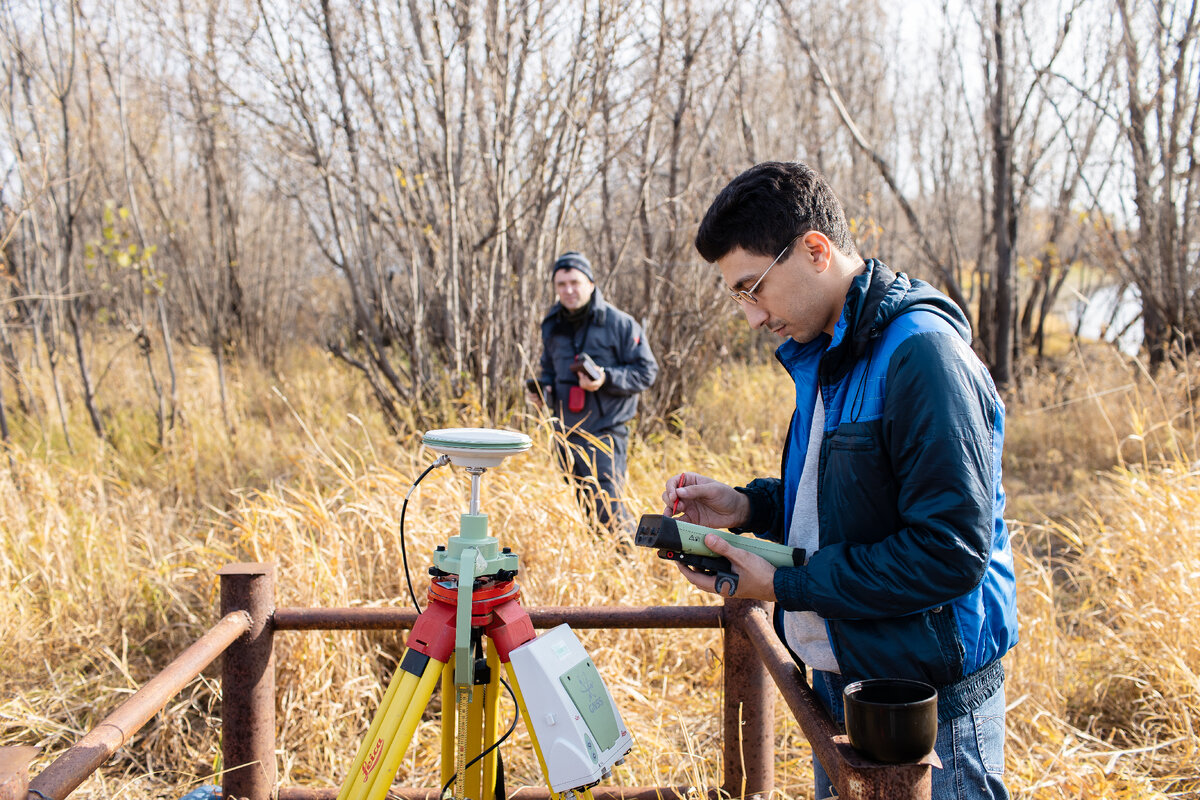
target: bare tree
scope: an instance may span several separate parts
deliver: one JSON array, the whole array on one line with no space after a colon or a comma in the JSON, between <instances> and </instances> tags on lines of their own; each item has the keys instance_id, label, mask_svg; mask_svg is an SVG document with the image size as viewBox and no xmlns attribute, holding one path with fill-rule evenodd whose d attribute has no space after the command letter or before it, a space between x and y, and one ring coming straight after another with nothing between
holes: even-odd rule
<instances>
[{"instance_id":1,"label":"bare tree","mask_svg":"<svg viewBox=\"0 0 1200 800\"><path fill-rule=\"evenodd\" d=\"M1020 335L1025 343L1033 348L1039 363L1044 355L1046 322L1071 272L1095 243L1095 226L1086 223L1092 215L1082 211L1084 201L1106 183L1113 172L1111 160L1103 169L1093 186L1086 176L1102 140L1102 127L1106 120L1104 111L1075 92L1068 92L1063 98L1046 93L1043 100L1054 111L1054 117L1065 131L1066 152L1061 172L1057 176L1057 188L1047 211L1048 219L1043 221L1046 231L1040 253L1033 261L1035 268L1020 319ZM1110 80L1114 61L1110 56L1103 61L1097 74L1093 76L1086 65L1082 71L1086 83L1104 84ZM1063 110L1063 104L1072 95L1074 100L1072 110Z\"/></svg>"},{"instance_id":2,"label":"bare tree","mask_svg":"<svg viewBox=\"0 0 1200 800\"><path fill-rule=\"evenodd\" d=\"M79 62L81 10L76 2L44 6L35 30L25 31L11 6L5 19L3 35L14 57L9 86L10 129L20 167L20 180L26 195L38 201L29 205L27 236L37 244L30 250L28 294L39 298L34 328L45 348L68 441L62 395L56 368L60 359L59 340L64 323L71 335L84 403L94 432L103 439L105 430L97 405L85 342L84 293L78 272L82 261L80 242L81 216L92 178L82 158L94 112L88 92L78 90L77 81L90 79Z\"/></svg>"},{"instance_id":3,"label":"bare tree","mask_svg":"<svg viewBox=\"0 0 1200 800\"><path fill-rule=\"evenodd\" d=\"M1200 164L1196 155L1200 138L1200 44L1197 2L1181 3L1153 0L1135 6L1126 0L1114 0L1120 26L1121 77L1125 95L1119 128L1131 154L1131 172L1137 227L1123 260L1141 297L1145 341L1152 368L1163 362L1176 347L1181 353L1191 349L1200 330L1200 303L1196 296L1197 271L1200 266L1197 225L1200 208Z\"/></svg>"},{"instance_id":4,"label":"bare tree","mask_svg":"<svg viewBox=\"0 0 1200 800\"><path fill-rule=\"evenodd\" d=\"M905 217L920 245L920 251L937 274L950 297L965 310L970 307L960 287L957 275L940 251L927 231L916 207L901 187L898 177L891 163L866 137L842 98L842 94L823 65L823 59L810 39L803 34L787 5L781 0L780 6L787 29L796 43L803 51L812 65L813 73L828 96L841 122L850 133L855 146L867 154L904 212Z\"/></svg>"},{"instance_id":5,"label":"bare tree","mask_svg":"<svg viewBox=\"0 0 1200 800\"><path fill-rule=\"evenodd\" d=\"M1013 358L1023 343L1015 320L1019 290L1015 271L1021 219L1031 212L1029 201L1042 177L1044 161L1066 129L1047 111L1052 105L1042 101L1051 93L1046 84L1065 48L1079 4L1078 0L1046 19L1045 10L1021 0L1006 5L1006 0L991 0L990 13L980 15L980 28L985 32L984 67L988 99L988 125L991 161L990 213L994 266L986 275L980 296L979 323L992 374L998 384L1007 385L1013 376ZM1056 201L1060 208L1069 207L1079 183L1068 180L1061 183ZM1045 54L1039 54L1036 40L1052 30L1053 37Z\"/></svg>"},{"instance_id":6,"label":"bare tree","mask_svg":"<svg viewBox=\"0 0 1200 800\"><path fill-rule=\"evenodd\" d=\"M593 182L581 167L600 92L611 75L602 64L612 48L613 11L604 5L576 12L540 4L439 4L432 8L369 3L349 12L316 2L282 10L260 5L262 24L253 63L270 92L260 115L280 148L305 154L309 179L292 190L325 257L345 282L351 338L329 336L329 348L362 371L395 424L446 389L459 394L472 379L487 404L511 398L521 349L534 336L545 280L537 275L564 240L576 197Z\"/></svg>"},{"instance_id":7,"label":"bare tree","mask_svg":"<svg viewBox=\"0 0 1200 800\"><path fill-rule=\"evenodd\" d=\"M156 402L157 444L164 448L167 433L175 424L178 400L172 329L168 320L163 296L165 289L153 261L158 247L151 241L152 234L143 218L135 161L144 164L134 133L134 115L128 100L127 56L124 32L115 23L119 15L112 12L90 31L91 47L115 105L114 112L120 134L118 167L119 185L108 185L103 176L106 171L103 158L96 158L98 172L110 197L124 197L128 203L115 212L111 201L105 208L101 234L103 241L95 248L117 267L116 283L132 284L122 301L113 303L113 310L132 334L142 357ZM166 358L167 386L160 380L152 354L152 335L162 342ZM119 242L116 227L117 218L129 219L133 241L129 246ZM132 281L121 280L122 274L136 276ZM94 257L89 265L95 267Z\"/></svg>"},{"instance_id":8,"label":"bare tree","mask_svg":"<svg viewBox=\"0 0 1200 800\"><path fill-rule=\"evenodd\" d=\"M849 107L841 87L855 85L851 79L836 80L827 67L829 59L806 36L789 3L780 0L781 14L790 37L807 56L813 73L859 152L865 153L884 181L918 244L917 251L953 300L967 313L976 312L977 346L999 384L1006 384L1012 377L1013 356L1022 343L1016 335L1015 316L1019 292L1016 270L1020 222L1046 175L1042 166L1063 128L1048 124L1043 100L1050 71L1064 49L1075 7L1068 7L1048 28L1042 18L1031 19L1029 3L1018 2L1010 8L1003 0L980 5L988 14L976 13L988 123L984 130L973 129L979 114L969 108L976 98L968 88L960 34L946 6L947 32L934 86L938 101L927 103L931 113L925 130L915 129L914 153L920 153L922 140L932 143L941 159L915 159L917 193L905 187L894 164L863 132L857 117L876 114L869 108L856 114ZM1043 38L1047 29L1056 33L1044 53L1039 53L1034 40ZM972 197L979 212L976 218L965 212ZM974 147L960 145L965 128ZM965 247L971 239L977 242L974 253ZM1060 193L1059 202L1069 203L1071 198Z\"/></svg>"},{"instance_id":9,"label":"bare tree","mask_svg":"<svg viewBox=\"0 0 1200 800\"><path fill-rule=\"evenodd\" d=\"M627 80L609 84L602 121L591 133L591 140L601 142L601 202L596 221L579 217L586 239L601 243L609 295L641 319L663 368L654 392L645 398L646 418L666 419L685 402L702 376L684 362L719 358L732 315L714 270L700 263L691 244L694 228L713 188L713 178L745 164L744 157L722 137L735 112L738 65L755 37L762 9L760 4L746 22L729 10L700 11L692 2L665 0L638 8L640 37L621 49L633 63L617 72ZM744 123L752 129L754 122L743 115ZM752 88L740 99L750 102ZM724 163L717 174L711 167Z\"/></svg>"},{"instance_id":10,"label":"bare tree","mask_svg":"<svg viewBox=\"0 0 1200 800\"><path fill-rule=\"evenodd\" d=\"M1021 347L1040 347L1042 326L1071 265L1092 246L1086 220L1106 220L1110 246L1128 233L1120 211L1108 207L1121 164L1105 158L1116 123L1130 146L1139 248L1122 247L1127 275L1146 299L1150 337L1158 314L1185 343L1193 315L1195 180L1195 12L1160 1L1149 10L1112 0L1123 48L1083 79L1062 54L1076 52L1078 0L1045 7L1018 0L943 5L944 34L916 54L896 52L882 0L851 0L832 10L809 0L757 0L738 10L683 0L563 4L495 0L254 3L79 0L53 7L24 0L7 6L0 34L17 57L6 63L4 145L13 165L3 189L16 226L6 254L14 320L32 329L57 385L68 335L94 428L103 430L87 339L110 328L140 345L163 440L176 420L173 340L201 343L211 351L223 384L229 359L251 354L266 365L302 329L360 372L395 429L443 409L446 396L494 414L512 403L538 349L538 323L551 300L547 265L564 248L589 251L606 294L641 320L665 368L646 399L649 419L665 419L686 402L699 377L684 361L766 352L757 338L740 334L714 273L692 253L693 228L719 185L758 160L803 158L840 186L859 243L899 267L930 275L975 321L977 344L999 382L1009 379ZM1118 114L1128 94L1136 113ZM1116 65L1123 92L1112 93Z\"/></svg>"}]
</instances>

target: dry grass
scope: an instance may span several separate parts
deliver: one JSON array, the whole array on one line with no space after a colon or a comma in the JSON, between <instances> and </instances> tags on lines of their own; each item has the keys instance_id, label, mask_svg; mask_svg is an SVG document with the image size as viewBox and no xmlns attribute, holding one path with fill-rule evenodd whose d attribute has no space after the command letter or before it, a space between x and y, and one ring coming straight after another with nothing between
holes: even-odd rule
<instances>
[{"instance_id":1,"label":"dry grass","mask_svg":"<svg viewBox=\"0 0 1200 800\"><path fill-rule=\"evenodd\" d=\"M127 397L113 396L117 447L98 448L83 427L71 431L76 451L67 452L49 414L20 423L0 483L0 744L36 744L43 748L35 772L198 636L216 617L216 568L233 560L276 560L281 606L407 605L399 552L399 513L410 483L433 458L414 435L397 443L384 434L358 382L324 358L299 359L279 378L234 373L231 382L233 432L212 405L216 379L203 353L187 353L181 389L184 417L163 451L149 445L154 427L141 411L145 389L135 366L113 365ZM1030 375L1011 403L1006 478L1019 567L1022 642L1009 658L1009 785L1018 798L1197 796L1200 638L1190 626L1200 618L1200 475L1189 461L1194 449L1187 373L1148 377L1118 360L1091 355L1065 358L1045 375ZM523 594L528 604L676 604L705 602L648 551L623 554L587 526L568 488L550 472L550 436L544 423L524 415L485 421L468 400L447 411L447 424L515 427L533 435L534 449L484 476L483 504L492 534L521 554ZM716 785L720 780L720 637L716 632L582 631L580 637L605 676L636 739L635 751L615 775L618 783ZM336 785L372 715L403 643L400 635L310 631L278 637L280 779L289 784ZM637 512L658 511L663 482L684 466L730 480L774 472L791 402L787 379L768 367L724 369L696 405L679 413L681 436L635 435L631 451L631 492ZM218 686L208 676L195 682L76 796L177 797L219 770L216 711ZM409 502L404 531L414 578L421 594L430 550L455 532L469 492L467 477L455 467L431 472ZM776 785L788 798L810 795L809 749L780 703ZM404 783L434 783L437 719L423 721L401 771ZM540 783L520 731L504 752L511 784Z\"/></svg>"}]
</instances>

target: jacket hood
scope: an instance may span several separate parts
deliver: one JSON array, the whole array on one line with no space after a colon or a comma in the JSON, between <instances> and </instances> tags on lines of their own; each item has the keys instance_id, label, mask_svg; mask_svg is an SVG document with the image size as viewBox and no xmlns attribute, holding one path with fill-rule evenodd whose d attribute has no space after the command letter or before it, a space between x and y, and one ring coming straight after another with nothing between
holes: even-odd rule
<instances>
[{"instance_id":1,"label":"jacket hood","mask_svg":"<svg viewBox=\"0 0 1200 800\"><path fill-rule=\"evenodd\" d=\"M918 308L934 312L950 323L969 346L972 336L969 321L958 305L925 281L894 272L881 261L868 258L864 271L854 278L849 290L826 357L825 369L835 378L864 354L874 339L878 337L895 318Z\"/></svg>"}]
</instances>

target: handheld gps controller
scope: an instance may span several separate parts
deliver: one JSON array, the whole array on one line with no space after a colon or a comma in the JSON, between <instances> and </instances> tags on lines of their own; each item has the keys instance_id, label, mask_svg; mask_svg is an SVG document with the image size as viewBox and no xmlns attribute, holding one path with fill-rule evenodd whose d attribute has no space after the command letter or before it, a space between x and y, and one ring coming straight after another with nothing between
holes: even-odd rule
<instances>
[{"instance_id":1,"label":"handheld gps controller","mask_svg":"<svg viewBox=\"0 0 1200 800\"><path fill-rule=\"evenodd\" d=\"M706 534L714 534L733 545L763 558L776 567L802 566L805 561L805 549L795 548L745 535L741 535L675 519L664 515L654 514L641 516L635 538L635 545L656 548L660 558L678 561L703 573L716 576L715 591L733 597L739 578L728 559L715 553L704 544Z\"/></svg>"}]
</instances>

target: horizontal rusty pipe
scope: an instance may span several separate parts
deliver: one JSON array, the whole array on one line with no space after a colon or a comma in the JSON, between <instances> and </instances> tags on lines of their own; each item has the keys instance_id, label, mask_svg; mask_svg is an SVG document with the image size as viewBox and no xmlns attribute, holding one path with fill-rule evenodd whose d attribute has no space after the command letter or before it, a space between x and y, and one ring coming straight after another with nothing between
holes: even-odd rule
<instances>
[{"instance_id":1,"label":"horizontal rusty pipe","mask_svg":"<svg viewBox=\"0 0 1200 800\"><path fill-rule=\"evenodd\" d=\"M764 609L752 607L743 618L747 634L792 712L814 753L833 783L841 800L929 800L931 792L931 769L934 764L941 765L933 754L914 764L882 764L865 758L852 748L804 679L800 669L779 640Z\"/></svg>"},{"instance_id":2,"label":"horizontal rusty pipe","mask_svg":"<svg viewBox=\"0 0 1200 800\"><path fill-rule=\"evenodd\" d=\"M637 628L722 628L723 610L721 606L580 607L551 606L527 608L535 628L550 628L565 623L579 629L594 628L632 629ZM417 617L417 611L407 608L317 608L281 607L274 610L274 626L276 630L390 630L411 628Z\"/></svg>"},{"instance_id":3,"label":"horizontal rusty pipe","mask_svg":"<svg viewBox=\"0 0 1200 800\"><path fill-rule=\"evenodd\" d=\"M722 606L654 606L632 607L559 607L530 607L529 614L535 627L550 628L566 623L578 628L656 629L677 628L718 628L723 626L724 612Z\"/></svg>"},{"instance_id":4,"label":"horizontal rusty pipe","mask_svg":"<svg viewBox=\"0 0 1200 800\"><path fill-rule=\"evenodd\" d=\"M591 789L593 800L674 800L697 796L694 788L685 786L673 787L632 787L598 786ZM336 788L279 787L276 800L335 800L340 790ZM442 791L438 788L391 787L388 791L389 800L440 800ZM556 796L549 789L541 787L525 787L507 791L507 800L549 800ZM715 800L718 795L717 790L708 790L707 795Z\"/></svg>"},{"instance_id":5,"label":"horizontal rusty pipe","mask_svg":"<svg viewBox=\"0 0 1200 800\"><path fill-rule=\"evenodd\" d=\"M51 800L63 800L157 713L180 691L251 626L250 616L244 612L236 612L225 616L205 634L136 692L30 782L29 790Z\"/></svg>"},{"instance_id":6,"label":"horizontal rusty pipe","mask_svg":"<svg viewBox=\"0 0 1200 800\"><path fill-rule=\"evenodd\" d=\"M418 615L413 608L360 608L345 608L278 607L273 611L273 623L275 631L286 630L395 630L412 628Z\"/></svg>"}]
</instances>

